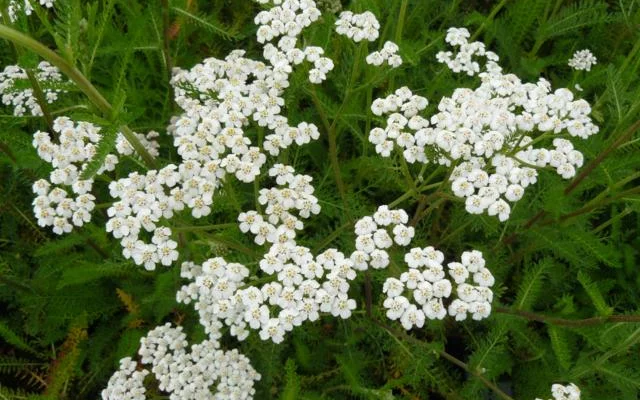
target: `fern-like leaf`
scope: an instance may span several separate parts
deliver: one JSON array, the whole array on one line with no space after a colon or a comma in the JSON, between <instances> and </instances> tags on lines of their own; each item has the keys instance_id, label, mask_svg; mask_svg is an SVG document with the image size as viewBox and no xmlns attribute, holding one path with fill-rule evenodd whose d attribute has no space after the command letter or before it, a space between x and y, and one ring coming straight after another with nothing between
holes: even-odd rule
<instances>
[{"instance_id":1,"label":"fern-like leaf","mask_svg":"<svg viewBox=\"0 0 640 400\"><path fill-rule=\"evenodd\" d=\"M565 35L575 30L591 26L612 22L619 18L619 16L609 14L607 8L606 2L595 0L588 0L575 3L563 9L543 24L541 26L538 32L539 40L546 40L553 37Z\"/></svg>"},{"instance_id":2,"label":"fern-like leaf","mask_svg":"<svg viewBox=\"0 0 640 400\"><path fill-rule=\"evenodd\" d=\"M107 156L112 153L112 152L115 147L118 135L116 125L110 125L101 129L101 139L97 146L95 155L93 157L86 165L79 178L85 180L92 178L104 164Z\"/></svg>"},{"instance_id":3,"label":"fern-like leaf","mask_svg":"<svg viewBox=\"0 0 640 400\"><path fill-rule=\"evenodd\" d=\"M554 265L553 260L549 258L545 258L527 271L524 276L516 297L515 303L514 304L516 308L524 310L529 310L532 306L540 293L543 286L543 280L548 270Z\"/></svg>"},{"instance_id":4,"label":"fern-like leaf","mask_svg":"<svg viewBox=\"0 0 640 400\"><path fill-rule=\"evenodd\" d=\"M217 21L213 18L195 14L191 12L181 8L177 7L170 8L177 14L187 18L187 20L227 40L236 40L241 39L240 35L234 32L230 31Z\"/></svg>"}]
</instances>

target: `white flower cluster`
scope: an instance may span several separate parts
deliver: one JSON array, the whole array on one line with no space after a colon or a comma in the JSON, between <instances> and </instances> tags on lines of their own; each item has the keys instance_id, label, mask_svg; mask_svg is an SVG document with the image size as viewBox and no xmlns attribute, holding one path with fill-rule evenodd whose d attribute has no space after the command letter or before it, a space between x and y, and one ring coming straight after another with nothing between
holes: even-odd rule
<instances>
[{"instance_id":1,"label":"white flower cluster","mask_svg":"<svg viewBox=\"0 0 640 400\"><path fill-rule=\"evenodd\" d=\"M597 58L592 54L590 50L584 49L585 50L576 51L568 62L568 66L576 70L581 70L590 71L591 67L597 63Z\"/></svg>"},{"instance_id":2,"label":"white flower cluster","mask_svg":"<svg viewBox=\"0 0 640 400\"><path fill-rule=\"evenodd\" d=\"M553 384L551 389L553 398L555 400L580 400L581 393L579 388L575 384L571 383L565 386L558 384ZM538 398L535 400L543 400Z\"/></svg>"},{"instance_id":3,"label":"white flower cluster","mask_svg":"<svg viewBox=\"0 0 640 400\"><path fill-rule=\"evenodd\" d=\"M214 192L231 173L242 182L254 182L266 160L266 156L259 147L253 146L243 130L253 120L261 127L266 127L274 132L264 137L263 150L274 156L292 144L302 145L319 138L319 131L315 125L303 122L291 127L287 118L281 114L284 105L283 90L290 85L288 81L292 68L287 57L282 58L282 49L287 48L295 53L296 35L318 17L313 0L285 0L268 11L261 12L255 19L271 30L272 36L282 36L278 48L270 44L265 45L265 57L269 60L268 64L243 57L245 51L237 50L232 52L223 60L210 58L188 70L175 69L172 81L176 102L184 111L180 116L173 118L168 130L174 137L174 145L183 161L178 165L169 165L159 170L149 171L145 176L135 173L110 185L111 195L118 199L108 211L110 218L106 229L122 242L124 256L152 271L158 263L168 266L177 259L176 242L170 239L171 229L157 226L162 218L169 219L176 212L189 208L193 217L200 218L210 215ZM304 54L307 59L324 65L321 48L307 47ZM144 242L139 236L143 230L152 234L151 244ZM316 207L303 201L305 207Z\"/></svg>"},{"instance_id":4,"label":"white flower cluster","mask_svg":"<svg viewBox=\"0 0 640 400\"><path fill-rule=\"evenodd\" d=\"M158 382L160 391L168 393L171 400L183 400L214 399L218 400L237 399L251 399L256 392L252 385L262 377L251 367L250 360L236 350L226 351L222 350L218 341L212 338L195 345L188 351L188 343L181 327L174 328L168 323L163 326L158 326L141 339L140 355L142 365L151 365L151 370ZM145 399L143 381L149 370L136 371L136 364L129 357L121 360L121 369L113 375L102 395L102 400ZM216 393L211 393L214 386Z\"/></svg>"},{"instance_id":5,"label":"white flower cluster","mask_svg":"<svg viewBox=\"0 0 640 400\"><path fill-rule=\"evenodd\" d=\"M269 176L275 177L276 184L287 187L283 188L276 187L268 189L264 188L260 190L258 200L261 205L266 206L265 212L268 217L266 221L255 211L240 214L238 218L242 232L250 232L255 236L254 240L256 244L263 245L265 241L274 244L283 244L295 239L297 230L303 229L304 224L290 212L295 209L302 218L309 218L311 214L317 214L321 211L317 198L312 194L315 188L311 185L312 177L305 175L294 175L292 167L281 164L275 164L269 171ZM268 273L273 273L273 271L264 271Z\"/></svg>"},{"instance_id":6,"label":"white flower cluster","mask_svg":"<svg viewBox=\"0 0 640 400\"><path fill-rule=\"evenodd\" d=\"M50 174L49 180L41 179L34 183L33 190L37 197L33 200L34 211L38 224L43 227L53 226L53 232L57 234L69 233L75 226L82 226L91 220L91 212L95 206L95 198L91 193L94 179L81 180L80 176L94 156L97 148L97 144L101 139L100 128L88 122L80 122L76 124L67 117L59 117L54 121L53 129L59 136L59 144L53 143L49 133L40 131L34 134L33 144L41 158L52 165L54 169ZM118 157L112 154L108 154L102 166L98 169L97 174L113 170L118 162ZM146 141L151 151L155 150L157 143ZM69 197L69 186L75 197Z\"/></svg>"},{"instance_id":7,"label":"white flower cluster","mask_svg":"<svg viewBox=\"0 0 640 400\"><path fill-rule=\"evenodd\" d=\"M336 32L341 35L346 36L356 42L361 42L362 40L366 40L372 42L376 40L379 36L380 24L374 14L369 11L359 14L355 14L350 11L345 11L340 14L339 18L336 22Z\"/></svg>"},{"instance_id":8,"label":"white flower cluster","mask_svg":"<svg viewBox=\"0 0 640 400\"><path fill-rule=\"evenodd\" d=\"M249 147L251 142L243 133L242 128L248 124L251 117L260 127L266 127L274 132L265 137L264 150L275 156L282 150L294 143L301 145L317 139L320 135L315 125L304 122L291 127L287 118L281 114L284 104L283 89L289 86L288 78L292 68L287 64L283 70L243 57L244 51L234 51L224 60L210 58L188 71L180 71L172 78L176 92L176 101L186 112L174 120L170 130L176 137L174 144L183 158L208 162L213 161L235 174L238 179L247 182L253 182L265 160L257 147ZM188 95L194 90L201 93L199 100ZM231 152L223 160L222 156L227 150ZM210 96L211 91L215 93L217 98Z\"/></svg>"},{"instance_id":9,"label":"white flower cluster","mask_svg":"<svg viewBox=\"0 0 640 400\"><path fill-rule=\"evenodd\" d=\"M14 107L13 115L18 116L23 116L27 111L34 116L42 116L43 112L36 98L29 82L27 72L22 68L17 65L8 65L0 74L0 94L2 97L2 104ZM43 83L48 86L59 85L63 83L62 76L57 68L45 61L41 61L33 72L38 82ZM49 87L43 87L42 90L46 101L50 104L57 100L62 90ZM16 82L21 82L26 83L30 87L23 89L16 88Z\"/></svg>"},{"instance_id":10,"label":"white flower cluster","mask_svg":"<svg viewBox=\"0 0 640 400\"><path fill-rule=\"evenodd\" d=\"M172 233L168 227L157 225L162 218L171 218L175 212L182 210L187 206L192 209L192 216L197 217L210 213L209 206L212 202L213 193L216 188L216 182L208 172L202 169L198 163L191 161L180 165L179 169L172 164L159 170L150 170L144 175L134 172L127 177L110 183L109 188L111 196L116 200L107 211L109 218L106 225L106 230L119 240L123 249L123 255L148 270L154 270L158 262L168 267L178 258L177 243L170 238ZM143 231L151 235L151 243L146 243L140 238Z\"/></svg>"},{"instance_id":11,"label":"white flower cluster","mask_svg":"<svg viewBox=\"0 0 640 400\"><path fill-rule=\"evenodd\" d=\"M120 369L113 374L109 380L106 388L102 391L101 395L103 400L146 400L146 389L144 386L144 379L149 373L147 369L137 370L137 363L129 357L120 360Z\"/></svg>"},{"instance_id":12,"label":"white flower cluster","mask_svg":"<svg viewBox=\"0 0 640 400\"><path fill-rule=\"evenodd\" d=\"M457 163L450 178L454 195L465 199L468 213L496 215L502 222L509 218L511 208L508 202L516 202L523 196L525 188L537 181L537 169L552 168L565 179L571 179L583 162L583 157L567 139L553 138L553 148L533 148L534 144L547 137L551 138L565 132L570 136L585 139L599 131L590 118L591 107L584 99L575 100L569 89L559 89L552 92L548 81L541 79L536 83L523 83L514 74L503 74L496 62L498 58L492 55L486 65L486 70L480 73L481 83L477 89L457 88L450 97L443 97L438 105L438 112L428 120L417 115L426 108L427 100L412 94L408 88L402 88L386 98L374 100L371 111L376 115L388 115L386 128L373 128L369 136L370 142L376 145L376 151L383 156L389 157L395 142L403 151L403 155L408 162L429 162L427 154L436 162L448 166ZM484 46L467 43L468 30L451 28L447 37L448 42L463 49L465 54L476 54L465 48L482 49L482 54L487 55Z\"/></svg>"},{"instance_id":13,"label":"white flower cluster","mask_svg":"<svg viewBox=\"0 0 640 400\"><path fill-rule=\"evenodd\" d=\"M32 3L33 0L10 0L7 9L8 14L11 22L15 22L18 18L18 13L23 12L26 16L31 15L34 10ZM40 5L48 8L52 8L54 4L55 0L39 0Z\"/></svg>"},{"instance_id":14,"label":"white flower cluster","mask_svg":"<svg viewBox=\"0 0 640 400\"><path fill-rule=\"evenodd\" d=\"M462 72L466 72L470 77L480 72L481 66L479 62L474 59L474 57L482 58L486 59L485 69L491 72L500 71L500 67L496 64L499 58L495 53L486 50L484 43L480 42L475 42L469 43L468 40L470 34L466 28L457 28L453 27L448 29L445 41L452 46L458 47L456 54L450 51L441 51L436 56L437 61L446 64L450 70L457 73Z\"/></svg>"},{"instance_id":15,"label":"white flower cluster","mask_svg":"<svg viewBox=\"0 0 640 400\"><path fill-rule=\"evenodd\" d=\"M355 242L356 250L351 254L350 258L357 270L366 270L370 267L374 269L381 269L386 268L389 264L389 255L386 250L394 244L405 246L409 245L415 234L415 229L406 225L408 221L408 214L403 210L390 210L387 205L381 205L372 216L366 216L357 221L355 225L356 240ZM393 240L389 234L389 229L392 229Z\"/></svg>"},{"instance_id":16,"label":"white flower cluster","mask_svg":"<svg viewBox=\"0 0 640 400\"><path fill-rule=\"evenodd\" d=\"M273 2L275 6L268 10L260 12L255 18L255 22L259 27L257 31L257 42L264 43L279 38L276 46L270 43L265 45L263 56L281 73L287 74L291 72L291 64L299 65L305 60L314 64L314 68L309 71L309 80L313 83L320 83L326 79L326 74L334 68L333 60L322 56L324 51L321 47L311 46L301 49L296 47L297 39L303 29L309 26L319 18L321 13L313 0L278 0ZM269 0L255 0L263 4L269 3Z\"/></svg>"},{"instance_id":17,"label":"white flower cluster","mask_svg":"<svg viewBox=\"0 0 640 400\"><path fill-rule=\"evenodd\" d=\"M388 278L383 285L383 291L387 296L383 304L387 311L386 316L392 320L399 320L406 330L423 327L426 318L431 319L444 319L447 313L447 309L443 301L451 296L453 289L451 280L445 278L445 272L442 264L444 260L444 254L430 246L425 248L413 248L404 256L409 270L401 274L400 278ZM490 288L495 281L491 273L485 266L485 261L481 252L474 250L462 253L461 262L452 262L448 264L448 271L449 275L456 285L457 298L448 305L448 313L458 321L465 320L469 312L474 320L480 320L490 316L493 293ZM471 276L476 286L466 283ZM412 291L411 295L403 296L406 289ZM411 301L412 297L416 304Z\"/></svg>"},{"instance_id":18,"label":"white flower cluster","mask_svg":"<svg viewBox=\"0 0 640 400\"><path fill-rule=\"evenodd\" d=\"M353 262L336 249L329 249L314 257L309 248L298 245L295 241L296 231L303 228L302 222L289 212L294 209L305 219L321 210L312 192L311 178L303 175L294 175L292 167L276 164L269 172L279 185L286 185L286 188L263 189L260 194L259 202L265 206L266 218L255 211L241 213L239 219L241 232L250 232L255 235L255 242L260 245L270 243L270 248L258 263L260 270L268 276L273 276L274 280L259 287L245 281L250 270L242 264L227 262L220 257L208 260L200 266L189 262L183 263L181 276L190 280L177 294L177 301L185 303L194 302L200 316L200 321L209 335L216 335L223 323L231 327L230 333L242 341L249 335L249 329L259 330L260 339L281 343L285 334L304 322L318 320L320 311L347 319L356 305L355 300L348 298L349 282L356 277Z\"/></svg>"},{"instance_id":19,"label":"white flower cluster","mask_svg":"<svg viewBox=\"0 0 640 400\"><path fill-rule=\"evenodd\" d=\"M394 143L403 149L403 156L410 163L419 162L424 163L428 162L425 152L425 146L429 144L426 130L430 122L417 114L424 110L428 104L427 99L421 96L415 95L405 86L385 98L374 100L371 107L373 113L378 116L388 114L387 125L384 129L377 127L370 130L369 140L375 147L376 152L384 157L389 157L394 147ZM413 135L406 127L417 132Z\"/></svg>"},{"instance_id":20,"label":"white flower cluster","mask_svg":"<svg viewBox=\"0 0 640 400\"><path fill-rule=\"evenodd\" d=\"M401 57L398 53L399 49L398 45L390 41L386 41L383 47L380 51L375 51L369 54L366 58L366 62L371 65L377 66L381 66L386 61L391 68L396 68L402 65L403 61Z\"/></svg>"}]
</instances>

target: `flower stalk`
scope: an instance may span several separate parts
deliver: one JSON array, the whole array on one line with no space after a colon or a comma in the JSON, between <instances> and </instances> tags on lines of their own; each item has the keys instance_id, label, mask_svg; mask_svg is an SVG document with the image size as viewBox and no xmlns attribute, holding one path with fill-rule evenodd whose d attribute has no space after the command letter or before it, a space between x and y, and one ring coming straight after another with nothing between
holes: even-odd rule
<instances>
[{"instance_id":1,"label":"flower stalk","mask_svg":"<svg viewBox=\"0 0 640 400\"><path fill-rule=\"evenodd\" d=\"M83 92L105 117L112 119L114 118L112 106L79 70L58 54L41 43L20 32L0 23L0 38L10 41L16 45L23 47L37 54L58 68L64 74L77 85L79 89ZM140 156L148 168L156 168L156 162L153 156L147 151L131 129L127 125L123 125L119 128L122 134Z\"/></svg>"}]
</instances>

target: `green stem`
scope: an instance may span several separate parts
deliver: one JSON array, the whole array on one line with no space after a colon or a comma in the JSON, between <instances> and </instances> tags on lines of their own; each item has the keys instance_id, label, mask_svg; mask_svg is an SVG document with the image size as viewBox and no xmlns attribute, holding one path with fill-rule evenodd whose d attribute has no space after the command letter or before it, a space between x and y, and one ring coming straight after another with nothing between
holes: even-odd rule
<instances>
[{"instance_id":1,"label":"green stem","mask_svg":"<svg viewBox=\"0 0 640 400\"><path fill-rule=\"evenodd\" d=\"M409 170L408 164L407 163L402 153L399 155L402 174L404 175L410 190L416 191L416 195L418 191L418 190L414 180Z\"/></svg>"},{"instance_id":2,"label":"green stem","mask_svg":"<svg viewBox=\"0 0 640 400\"><path fill-rule=\"evenodd\" d=\"M492 21L493 21L493 19L498 13L506 4L509 0L502 0L499 4L494 7L491 12L476 31L474 33L471 37L469 41L469 42L473 42L480 34L485 28L488 23Z\"/></svg>"},{"instance_id":3,"label":"green stem","mask_svg":"<svg viewBox=\"0 0 640 400\"><path fill-rule=\"evenodd\" d=\"M39 105L43 114L43 116L47 124L52 135L54 135L53 124L53 119L48 106L45 96L39 83L36 76L31 69L26 69L26 73L31 84L35 98Z\"/></svg>"},{"instance_id":4,"label":"green stem","mask_svg":"<svg viewBox=\"0 0 640 400\"><path fill-rule=\"evenodd\" d=\"M405 21L408 3L408 0L402 0L400 7L398 18L398 22L396 28L394 39L396 44L400 45L403 30ZM394 90L395 86L395 74L392 74L389 81L389 88Z\"/></svg>"},{"instance_id":5,"label":"green stem","mask_svg":"<svg viewBox=\"0 0 640 400\"><path fill-rule=\"evenodd\" d=\"M603 230L610 225L618 221L619 221L634 211L630 208L626 208L626 209L622 211L622 212L606 221L592 230L592 233L596 233L596 234Z\"/></svg>"},{"instance_id":6,"label":"green stem","mask_svg":"<svg viewBox=\"0 0 640 400\"><path fill-rule=\"evenodd\" d=\"M402 0L400 7L400 8L397 27L396 28L394 40L399 46L401 39L402 35L405 21L406 13L408 4L408 0Z\"/></svg>"},{"instance_id":7,"label":"green stem","mask_svg":"<svg viewBox=\"0 0 640 400\"><path fill-rule=\"evenodd\" d=\"M635 132L640 128L640 119L632 125L621 135L606 149L603 151L588 165L581 172L564 191L565 195L570 194L592 171L607 157L616 149L632 137Z\"/></svg>"},{"instance_id":8,"label":"green stem","mask_svg":"<svg viewBox=\"0 0 640 400\"><path fill-rule=\"evenodd\" d=\"M491 390L500 398L504 400L515 400L503 391L492 382L483 376L481 372L469 367L469 365L443 350L429 349L431 352L436 354L469 373L482 382L485 386ZM371 318L374 323L395 338L401 338L422 346L428 344L414 337L408 334L394 329L380 322L375 319Z\"/></svg>"},{"instance_id":9,"label":"green stem","mask_svg":"<svg viewBox=\"0 0 640 400\"><path fill-rule=\"evenodd\" d=\"M3 38L36 53L56 67L79 87L80 89L100 111L103 115L110 119L114 118L112 106L80 71L55 52L45 46L41 43L18 31L0 23L0 38ZM120 130L127 140L144 161L147 166L151 168L156 168L156 161L147 151L132 131L126 125L122 125Z\"/></svg>"}]
</instances>

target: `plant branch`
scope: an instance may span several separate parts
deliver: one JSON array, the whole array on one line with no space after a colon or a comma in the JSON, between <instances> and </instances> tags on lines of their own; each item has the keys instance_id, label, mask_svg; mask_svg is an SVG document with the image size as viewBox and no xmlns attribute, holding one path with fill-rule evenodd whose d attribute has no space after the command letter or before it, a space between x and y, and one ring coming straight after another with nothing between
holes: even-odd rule
<instances>
[{"instance_id":1,"label":"plant branch","mask_svg":"<svg viewBox=\"0 0 640 400\"><path fill-rule=\"evenodd\" d=\"M102 114L110 120L114 118L113 109L111 105L79 70L58 54L41 43L22 33L5 25L0 24L0 37L10 41L19 46L24 47L40 56L55 66L79 87L79 88L99 110ZM156 164L154 157L150 155L142 144L131 130L125 124L119 128L122 133L135 150L140 156L148 167L155 168Z\"/></svg>"},{"instance_id":2,"label":"plant branch","mask_svg":"<svg viewBox=\"0 0 640 400\"><path fill-rule=\"evenodd\" d=\"M640 119L633 124L609 146L603 151L588 165L580 173L565 190L565 195L570 194L593 170L616 149L627 141L640 127Z\"/></svg>"},{"instance_id":3,"label":"plant branch","mask_svg":"<svg viewBox=\"0 0 640 400\"><path fill-rule=\"evenodd\" d=\"M469 367L469 365L443 350L433 349L429 349L434 353L445 359L455 365L461 368L481 381L485 386L491 390L500 398L504 400L515 400L503 391L492 382L485 377L484 377L482 373ZM374 323L394 336L400 337L408 341L421 345L427 344L421 340L414 337L403 332L397 331L381 322L380 322L373 318L371 319Z\"/></svg>"},{"instance_id":4,"label":"plant branch","mask_svg":"<svg viewBox=\"0 0 640 400\"><path fill-rule=\"evenodd\" d=\"M592 171L607 157L611 155L614 151L628 140L640 127L640 119L633 124L609 146L584 168L580 174L575 178L565 190L563 194L567 195L571 194L584 179L589 176ZM522 226L523 230L528 229L546 215L546 211L542 210L532 217ZM515 232L504 239L503 244L511 244L519 234ZM569 214L569 216L582 214L584 209L584 207L576 214L576 212Z\"/></svg>"}]
</instances>

